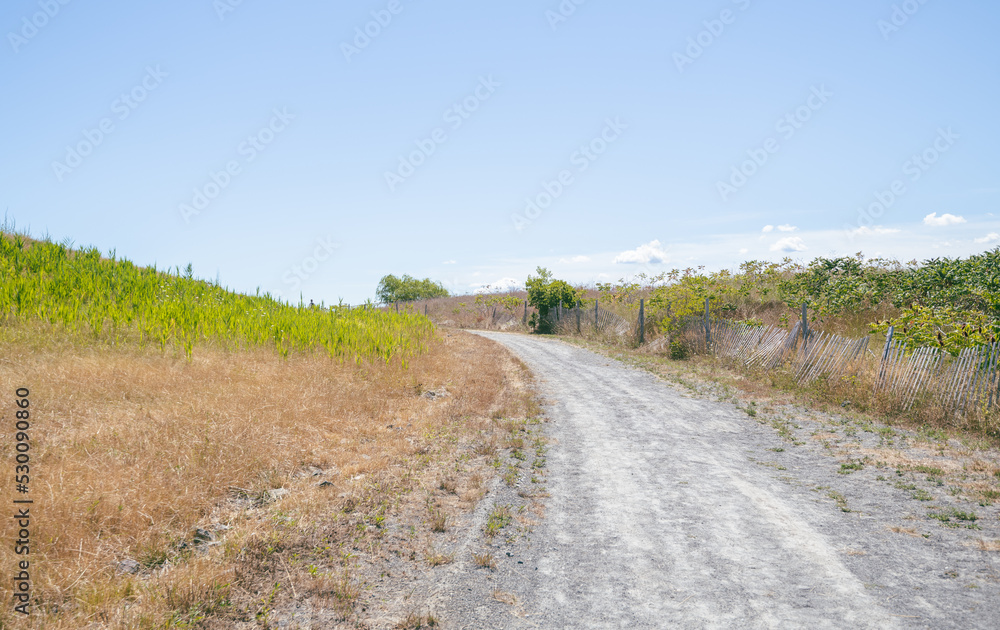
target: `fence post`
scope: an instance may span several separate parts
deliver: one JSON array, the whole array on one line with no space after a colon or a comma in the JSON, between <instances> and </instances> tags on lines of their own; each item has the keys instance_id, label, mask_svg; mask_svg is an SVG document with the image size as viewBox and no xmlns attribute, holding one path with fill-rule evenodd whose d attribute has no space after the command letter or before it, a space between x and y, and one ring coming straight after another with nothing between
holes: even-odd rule
<instances>
[{"instance_id":1,"label":"fence post","mask_svg":"<svg viewBox=\"0 0 1000 630\"><path fill-rule=\"evenodd\" d=\"M525 327L527 325L528 311L528 302L526 299L524 302L524 309L523 320L522 322Z\"/></svg>"},{"instance_id":2,"label":"fence post","mask_svg":"<svg viewBox=\"0 0 1000 630\"><path fill-rule=\"evenodd\" d=\"M711 346L711 335L710 312L709 313L710 305L710 298L706 298L705 303L705 308L704 321L706 337L706 351L709 351Z\"/></svg>"},{"instance_id":3,"label":"fence post","mask_svg":"<svg viewBox=\"0 0 1000 630\"><path fill-rule=\"evenodd\" d=\"M594 308L595 316L595 330L598 330L599 314L599 297L595 299L595 310Z\"/></svg>"},{"instance_id":4,"label":"fence post","mask_svg":"<svg viewBox=\"0 0 1000 630\"><path fill-rule=\"evenodd\" d=\"M807 351L808 338L809 334L808 326L807 309L807 302L803 302L802 307L802 314L801 316L802 326L803 352Z\"/></svg>"},{"instance_id":5,"label":"fence post","mask_svg":"<svg viewBox=\"0 0 1000 630\"><path fill-rule=\"evenodd\" d=\"M427 317L428 315L428 304L425 303L424 316Z\"/></svg>"},{"instance_id":6,"label":"fence post","mask_svg":"<svg viewBox=\"0 0 1000 630\"><path fill-rule=\"evenodd\" d=\"M562 315L562 302L560 301L557 305L557 322L561 321Z\"/></svg>"},{"instance_id":7,"label":"fence post","mask_svg":"<svg viewBox=\"0 0 1000 630\"><path fill-rule=\"evenodd\" d=\"M640 311L639 315L640 331L640 345L645 343L645 324L644 303L644 299L640 299Z\"/></svg>"},{"instance_id":8,"label":"fence post","mask_svg":"<svg viewBox=\"0 0 1000 630\"><path fill-rule=\"evenodd\" d=\"M581 304L579 300L577 300L576 310L577 328L577 333L580 334L581 332L581 317L580 308Z\"/></svg>"},{"instance_id":9,"label":"fence post","mask_svg":"<svg viewBox=\"0 0 1000 630\"><path fill-rule=\"evenodd\" d=\"M397 315L399 312L399 303L397 300L395 303L395 308Z\"/></svg>"},{"instance_id":10,"label":"fence post","mask_svg":"<svg viewBox=\"0 0 1000 630\"><path fill-rule=\"evenodd\" d=\"M890 325L887 332L886 339L880 362L880 367L878 379L876 383L876 390L880 387L885 375L885 366L888 356L894 332L894 326Z\"/></svg>"}]
</instances>

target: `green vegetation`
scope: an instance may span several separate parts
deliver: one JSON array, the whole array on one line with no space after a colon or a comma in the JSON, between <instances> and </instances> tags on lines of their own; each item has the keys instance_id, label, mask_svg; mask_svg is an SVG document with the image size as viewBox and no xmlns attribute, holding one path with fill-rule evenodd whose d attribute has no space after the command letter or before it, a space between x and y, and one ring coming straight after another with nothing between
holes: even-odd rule
<instances>
[{"instance_id":1,"label":"green vegetation","mask_svg":"<svg viewBox=\"0 0 1000 630\"><path fill-rule=\"evenodd\" d=\"M952 308L964 312L978 312L1000 317L1000 247L965 259L934 258L919 264L913 260L905 265L883 259L864 260L860 255L834 259L817 258L807 267L798 271L783 287L787 300L794 305L806 299L826 312L839 313L886 303L898 308L906 308L919 304L933 308Z\"/></svg>"},{"instance_id":2,"label":"green vegetation","mask_svg":"<svg viewBox=\"0 0 1000 630\"><path fill-rule=\"evenodd\" d=\"M388 304L396 302L409 302L417 300L448 297L449 293L441 283L432 281L428 278L420 280L405 274L400 279L393 275L385 275L380 281L376 290L376 297L381 303Z\"/></svg>"},{"instance_id":3,"label":"green vegetation","mask_svg":"<svg viewBox=\"0 0 1000 630\"><path fill-rule=\"evenodd\" d=\"M853 511L849 508L846 497L841 493L830 489L827 493L828 497L834 500L838 507L844 512L850 512Z\"/></svg>"},{"instance_id":4,"label":"green vegetation","mask_svg":"<svg viewBox=\"0 0 1000 630\"><path fill-rule=\"evenodd\" d=\"M940 512L932 512L928 514L929 517L938 520L944 525L950 527L958 527L962 526L972 529L980 529L974 523L978 518L974 512L964 512L951 508Z\"/></svg>"},{"instance_id":5,"label":"green vegetation","mask_svg":"<svg viewBox=\"0 0 1000 630\"><path fill-rule=\"evenodd\" d=\"M947 306L932 308L915 304L893 319L874 323L869 327L872 333L884 336L890 325L895 326L894 337L905 341L913 347L938 345L944 350L956 356L964 349L990 343L998 333L997 320L987 313L974 311L961 311Z\"/></svg>"},{"instance_id":6,"label":"green vegetation","mask_svg":"<svg viewBox=\"0 0 1000 630\"><path fill-rule=\"evenodd\" d=\"M487 537L492 538L501 530L508 526L512 521L511 505L503 505L501 506L494 506L488 517L485 529L485 533Z\"/></svg>"},{"instance_id":7,"label":"green vegetation","mask_svg":"<svg viewBox=\"0 0 1000 630\"><path fill-rule=\"evenodd\" d=\"M808 302L811 320L843 334L856 335L885 332L889 325L896 326L895 337L914 345L938 345L955 355L962 349L995 340L1000 334L1000 248L962 259L939 258L905 263L880 258L866 259L861 255L836 258L817 258L805 265L786 258L780 263L755 260L742 263L737 271L704 272L703 268L674 269L651 277L644 275L617 283L600 283L596 286L602 305L628 307L646 297L646 317L653 330L665 334L675 333L693 317L702 316L706 298L710 299L713 315L754 325L769 324L783 326L797 318L801 305Z\"/></svg>"},{"instance_id":8,"label":"green vegetation","mask_svg":"<svg viewBox=\"0 0 1000 630\"><path fill-rule=\"evenodd\" d=\"M105 259L95 247L72 250L66 245L0 233L0 322L7 324L34 322L116 344L127 342L181 349L189 359L196 344L215 343L235 347L275 347L284 357L291 351L325 350L334 358L356 362L399 359L405 364L407 358L424 351L435 330L425 317L339 307L325 308L287 305L266 295L248 296L229 291L211 283L194 279L190 264L183 274L136 266L128 260L115 258L114 251Z\"/></svg>"},{"instance_id":9,"label":"green vegetation","mask_svg":"<svg viewBox=\"0 0 1000 630\"><path fill-rule=\"evenodd\" d=\"M850 474L856 471L864 469L864 463L860 461L848 462L850 463L841 464L840 468L838 471L839 474Z\"/></svg>"},{"instance_id":10,"label":"green vegetation","mask_svg":"<svg viewBox=\"0 0 1000 630\"><path fill-rule=\"evenodd\" d=\"M565 281L553 279L552 274L548 269L539 266L536 270L537 276L529 276L526 282L529 304L537 309L537 312L532 314L530 324L535 331L541 333L552 333L552 328L548 315L561 305L565 308L574 308L581 294Z\"/></svg>"},{"instance_id":11,"label":"green vegetation","mask_svg":"<svg viewBox=\"0 0 1000 630\"><path fill-rule=\"evenodd\" d=\"M934 499L933 495L925 490L921 489L914 489L911 495L913 499L920 501L930 501Z\"/></svg>"},{"instance_id":12,"label":"green vegetation","mask_svg":"<svg viewBox=\"0 0 1000 630\"><path fill-rule=\"evenodd\" d=\"M505 310L512 315L521 308L522 304L521 298L517 296L508 294L489 294L487 295L481 294L476 296L475 303L477 306L489 308L491 307Z\"/></svg>"}]
</instances>

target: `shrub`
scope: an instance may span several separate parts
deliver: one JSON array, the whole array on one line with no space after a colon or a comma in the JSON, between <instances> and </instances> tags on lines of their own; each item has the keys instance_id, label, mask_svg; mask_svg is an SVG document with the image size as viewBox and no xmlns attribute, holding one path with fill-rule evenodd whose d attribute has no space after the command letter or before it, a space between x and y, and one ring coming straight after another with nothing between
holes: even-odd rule
<instances>
[{"instance_id":1,"label":"shrub","mask_svg":"<svg viewBox=\"0 0 1000 630\"><path fill-rule=\"evenodd\" d=\"M449 293L441 283L432 281L428 278L419 280L405 274L400 278L390 274L383 277L380 281L376 290L376 295L379 301L386 304L399 301L403 302L444 297L448 297Z\"/></svg>"},{"instance_id":2,"label":"shrub","mask_svg":"<svg viewBox=\"0 0 1000 630\"><path fill-rule=\"evenodd\" d=\"M690 355L690 349L687 344L680 340L675 340L670 342L670 358L673 360L686 360Z\"/></svg>"},{"instance_id":3,"label":"shrub","mask_svg":"<svg viewBox=\"0 0 1000 630\"><path fill-rule=\"evenodd\" d=\"M526 283L529 303L537 309L537 314L532 314L531 324L535 331L541 333L552 333L552 326L548 315L561 304L565 308L574 308L579 296L578 291L563 280L554 280L550 271L540 266L536 270L538 276L529 276Z\"/></svg>"},{"instance_id":4,"label":"shrub","mask_svg":"<svg viewBox=\"0 0 1000 630\"><path fill-rule=\"evenodd\" d=\"M916 304L894 319L877 322L871 325L871 332L884 336L890 326L895 326L894 338L902 340L914 347L936 345L953 355L958 355L962 349L991 343L1000 332L1000 323L986 313L971 311L958 311L948 306L932 308Z\"/></svg>"}]
</instances>

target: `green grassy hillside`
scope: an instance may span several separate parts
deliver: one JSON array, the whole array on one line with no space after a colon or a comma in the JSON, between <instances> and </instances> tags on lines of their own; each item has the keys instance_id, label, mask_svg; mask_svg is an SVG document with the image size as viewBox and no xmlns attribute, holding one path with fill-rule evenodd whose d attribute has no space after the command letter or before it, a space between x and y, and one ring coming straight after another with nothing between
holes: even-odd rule
<instances>
[{"instance_id":1,"label":"green grassy hillside","mask_svg":"<svg viewBox=\"0 0 1000 630\"><path fill-rule=\"evenodd\" d=\"M190 271L173 273L137 266L126 260L103 258L96 248L73 250L61 244L32 240L21 235L0 234L0 318L8 322L43 322L69 331L91 335L98 340L158 345L162 349L179 348L190 357L197 344L208 343L250 347L273 346L284 355L291 351L322 349L338 359L359 362L369 359L386 361L406 358L422 351L434 328L430 321L418 315L387 313L363 309L330 308L326 309L287 305L266 295L245 296L193 278Z\"/></svg>"}]
</instances>

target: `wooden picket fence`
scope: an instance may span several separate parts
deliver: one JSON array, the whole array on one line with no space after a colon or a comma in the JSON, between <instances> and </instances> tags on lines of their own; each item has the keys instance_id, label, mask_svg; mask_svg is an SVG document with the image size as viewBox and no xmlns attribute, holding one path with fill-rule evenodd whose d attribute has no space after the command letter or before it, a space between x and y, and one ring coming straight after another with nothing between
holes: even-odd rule
<instances>
[{"instance_id":1,"label":"wooden picket fence","mask_svg":"<svg viewBox=\"0 0 1000 630\"><path fill-rule=\"evenodd\" d=\"M1000 379L998 365L1000 349L1000 342L964 349L956 360L951 361L943 373L939 383L940 389L938 393L943 399L946 406L964 411L969 403L975 401L983 401L988 409L1000 403Z\"/></svg>"},{"instance_id":2,"label":"wooden picket fence","mask_svg":"<svg viewBox=\"0 0 1000 630\"><path fill-rule=\"evenodd\" d=\"M812 330L802 335L803 324L799 321L789 330L768 326L755 326L713 318L707 327L700 321L690 322L685 333L695 352L707 353L730 360L744 367L775 368L787 364L800 386L820 379L837 379L875 373L874 389L896 395L908 410L921 395L931 395L949 410L961 412L978 405L988 409L1000 404L1000 342L964 349L956 358L937 347L908 348L906 343L893 339L891 328L881 354L875 354L870 347L871 337L854 339Z\"/></svg>"}]
</instances>

